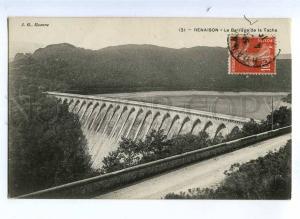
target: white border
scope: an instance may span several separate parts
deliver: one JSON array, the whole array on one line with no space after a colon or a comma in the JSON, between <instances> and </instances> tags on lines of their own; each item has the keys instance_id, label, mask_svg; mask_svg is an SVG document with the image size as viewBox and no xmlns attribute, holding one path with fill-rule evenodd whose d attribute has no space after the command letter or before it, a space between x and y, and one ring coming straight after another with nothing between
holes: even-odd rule
<instances>
[{"instance_id":1,"label":"white border","mask_svg":"<svg viewBox=\"0 0 300 219\"><path fill-rule=\"evenodd\" d=\"M300 50L300 27L300 3L292 0L282 1L274 1L268 0L253 2L242 0L210 0L203 2L193 0L171 1L136 1L121 0L101 1L91 0L83 1L76 0L54 1L37 0L33 1L25 0L12 0L8 1L0 0L0 40L1 44L0 57L1 78L0 83L0 117L1 138L0 167L0 206L1 218L28 218L32 219L51 218L115 218L137 218L141 219L166 218L189 218L193 217L209 219L214 218L246 219L255 218L273 219L290 218L299 218L297 208L299 208L300 180L300 164L299 160L300 152L300 135L295 134L300 128L300 116L296 113L300 112L300 101L296 99L300 93L300 89L297 84L300 80L300 68L299 64ZM7 193L7 64L7 16L125 16L190 17L241 17L245 15L251 17L290 17L292 22L293 92L293 185L292 201L180 201L164 201L138 200L134 201L116 200L7 200ZM207 12L208 7L212 8Z\"/></svg>"}]
</instances>

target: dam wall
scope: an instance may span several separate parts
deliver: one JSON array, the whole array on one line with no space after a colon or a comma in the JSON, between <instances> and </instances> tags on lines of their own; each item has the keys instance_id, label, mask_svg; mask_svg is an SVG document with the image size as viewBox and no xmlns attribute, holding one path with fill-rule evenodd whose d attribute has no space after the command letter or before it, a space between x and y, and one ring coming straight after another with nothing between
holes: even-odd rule
<instances>
[{"instance_id":1,"label":"dam wall","mask_svg":"<svg viewBox=\"0 0 300 219\"><path fill-rule=\"evenodd\" d=\"M89 153L91 154L94 168L100 168L104 157L117 148L118 144L122 137L130 138L135 140L144 139L151 130L163 130L169 139L176 135L190 133L197 134L201 131L206 131L212 139L219 134L226 135L234 130L242 127L249 119L245 118L215 113L164 105L113 98L53 92L47 92L48 95L56 97L60 102L68 104L69 111L78 115L82 130L87 139L88 143Z\"/></svg>"}]
</instances>

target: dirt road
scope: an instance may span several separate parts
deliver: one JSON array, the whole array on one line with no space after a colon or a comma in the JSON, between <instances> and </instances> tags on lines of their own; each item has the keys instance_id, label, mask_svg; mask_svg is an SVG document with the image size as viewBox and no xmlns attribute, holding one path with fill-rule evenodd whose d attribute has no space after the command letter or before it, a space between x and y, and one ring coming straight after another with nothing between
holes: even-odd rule
<instances>
[{"instance_id":1,"label":"dirt road","mask_svg":"<svg viewBox=\"0 0 300 219\"><path fill-rule=\"evenodd\" d=\"M221 182L225 178L224 171L229 169L233 163L244 163L265 155L270 151L276 150L285 145L286 142L291 138L291 134L288 134L281 136L258 143L245 148L210 159L185 167L143 180L136 183L112 192L97 197L95 198L108 199L159 199L171 192L177 193L181 191L187 191L188 189L200 187L202 188L214 186Z\"/></svg>"}]
</instances>

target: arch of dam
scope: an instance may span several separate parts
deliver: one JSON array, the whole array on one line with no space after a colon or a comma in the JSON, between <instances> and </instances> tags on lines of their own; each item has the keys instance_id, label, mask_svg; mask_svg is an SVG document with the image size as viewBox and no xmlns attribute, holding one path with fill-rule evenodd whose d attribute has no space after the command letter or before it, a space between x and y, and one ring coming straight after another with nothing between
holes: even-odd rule
<instances>
[{"instance_id":1,"label":"arch of dam","mask_svg":"<svg viewBox=\"0 0 300 219\"><path fill-rule=\"evenodd\" d=\"M65 93L51 92L47 92L47 95L56 97L58 101L65 102L69 107L69 111L77 114L81 124L82 130L86 137L88 142L89 153L91 154L94 168L101 167L103 158L110 152L116 149L122 136L136 140L144 139L151 130L164 130L164 134L169 138L175 135L189 133L196 134L203 130L206 131L212 139L220 133L224 136L236 129L241 128L243 124L250 120L245 118L215 113L164 105L113 98L91 96Z\"/></svg>"}]
</instances>

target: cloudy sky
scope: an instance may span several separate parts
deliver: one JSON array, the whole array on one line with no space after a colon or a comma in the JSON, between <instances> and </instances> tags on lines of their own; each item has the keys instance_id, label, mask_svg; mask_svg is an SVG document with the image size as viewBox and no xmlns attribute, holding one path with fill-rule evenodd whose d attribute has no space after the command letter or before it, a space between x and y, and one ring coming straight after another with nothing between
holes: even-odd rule
<instances>
[{"instance_id":1,"label":"cloudy sky","mask_svg":"<svg viewBox=\"0 0 300 219\"><path fill-rule=\"evenodd\" d=\"M271 35L275 35L277 40L277 49L281 48L281 54L290 54L290 23L288 19L251 19L252 23L257 20L257 22L251 25L245 18L228 19L178 18L45 18L13 17L9 19L9 55L11 59L17 52L32 52L37 49L51 44L64 43L69 43L79 47L90 49L100 49L105 47L126 44L150 44L173 48L178 48L200 46L215 46L226 47L227 41L227 34L222 31L216 32L196 32L193 28L214 28L225 29L238 28L259 28L263 30L262 34ZM264 32L265 28L272 29L277 29L277 32ZM179 28L185 28L186 32L180 32ZM40 24L35 27L35 23ZM42 26L46 24L49 26Z\"/></svg>"}]
</instances>

